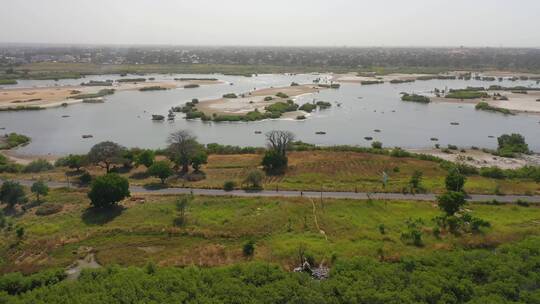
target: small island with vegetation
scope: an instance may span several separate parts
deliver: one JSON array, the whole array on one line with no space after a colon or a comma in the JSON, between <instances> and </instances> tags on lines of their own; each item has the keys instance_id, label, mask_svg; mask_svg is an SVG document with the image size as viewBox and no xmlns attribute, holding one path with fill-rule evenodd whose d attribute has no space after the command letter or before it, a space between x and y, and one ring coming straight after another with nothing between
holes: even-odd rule
<instances>
[{"instance_id":1,"label":"small island with vegetation","mask_svg":"<svg viewBox=\"0 0 540 304\"><path fill-rule=\"evenodd\" d=\"M402 93L401 99L402 101L415 102L422 103L426 103L426 104L431 102L431 100L429 97L421 95L416 94L412 94L404 93L403 95Z\"/></svg>"}]
</instances>

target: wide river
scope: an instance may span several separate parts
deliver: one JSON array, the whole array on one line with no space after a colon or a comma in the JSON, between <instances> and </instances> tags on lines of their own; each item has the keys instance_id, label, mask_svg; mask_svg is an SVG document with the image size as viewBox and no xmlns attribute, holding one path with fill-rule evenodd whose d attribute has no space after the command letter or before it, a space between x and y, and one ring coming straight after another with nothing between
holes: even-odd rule
<instances>
[{"instance_id":1,"label":"wide river","mask_svg":"<svg viewBox=\"0 0 540 304\"><path fill-rule=\"evenodd\" d=\"M151 122L151 114L166 114L168 109L196 98L203 100L221 97L225 93L242 93L258 88L288 86L291 82L310 83L315 79L325 75L260 75L252 77L213 75L145 75L146 78L155 77L157 81L185 77L214 77L227 82L223 84L203 86L195 89L178 89L146 92L132 91L122 91L107 97L105 104L78 104L39 111L0 112L0 127L4 133L13 132L25 134L32 138L32 143L18 150L21 154L38 155L61 155L86 152L93 145L104 140L112 140L128 147L156 148L165 146L168 134L178 129L190 129L202 143L217 143L246 146L263 146L265 131L276 129L293 131L301 141L321 145L335 145L344 144L366 146L372 144L363 137L372 137L387 146L398 146L406 148L424 148L433 147L432 137L438 138L441 145L453 144L462 147L476 146L490 148L497 147L497 135L516 132L524 135L531 149L540 152L540 115L524 114L509 116L475 110L472 104L431 103L427 105L401 101L399 92L428 92L436 88L464 88L468 86L487 86L497 84L510 86L519 85L535 85L533 81L494 82L447 80L417 81L413 83L372 85L344 84L337 90L323 90L319 93L299 97L296 103L310 102L314 99L333 102L331 109L313 113L304 121L280 119L255 122L215 123L196 120L188 121L178 115L174 122ZM53 81L20 81L15 87L49 86L75 84L90 80L118 79L118 75L89 76L84 79ZM92 134L94 138L82 139L82 134ZM316 135L316 131L324 131L327 135ZM457 126L450 125L450 122L459 122ZM254 134L261 130L263 134Z\"/></svg>"}]
</instances>

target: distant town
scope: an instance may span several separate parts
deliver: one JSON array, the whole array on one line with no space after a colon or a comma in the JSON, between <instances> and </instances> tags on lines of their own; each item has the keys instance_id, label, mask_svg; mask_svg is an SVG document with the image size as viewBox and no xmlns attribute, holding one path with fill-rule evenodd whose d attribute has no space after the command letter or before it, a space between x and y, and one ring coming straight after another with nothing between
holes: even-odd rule
<instances>
[{"instance_id":1,"label":"distant town","mask_svg":"<svg viewBox=\"0 0 540 304\"><path fill-rule=\"evenodd\" d=\"M466 48L462 47L448 48L384 48L380 47L364 48L342 47L337 48L321 47L202 47L186 46L139 46L135 47L121 46L43 46L6 45L0 46L0 66L17 66L32 63L50 62L55 63L87 63L104 65L137 64L216 64L239 65L266 65L332 67L363 68L375 66L472 68L489 68L519 70L540 70L540 49L528 48Z\"/></svg>"}]
</instances>

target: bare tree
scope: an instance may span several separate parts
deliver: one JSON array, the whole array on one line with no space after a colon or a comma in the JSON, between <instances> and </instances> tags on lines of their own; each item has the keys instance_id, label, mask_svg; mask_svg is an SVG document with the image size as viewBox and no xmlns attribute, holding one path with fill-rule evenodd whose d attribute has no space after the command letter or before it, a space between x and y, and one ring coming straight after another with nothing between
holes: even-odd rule
<instances>
[{"instance_id":1,"label":"bare tree","mask_svg":"<svg viewBox=\"0 0 540 304\"><path fill-rule=\"evenodd\" d=\"M288 131L276 130L272 130L266 134L268 148L274 151L280 155L285 157L287 151L290 147L291 143L295 140L295 136L292 132Z\"/></svg>"},{"instance_id":2,"label":"bare tree","mask_svg":"<svg viewBox=\"0 0 540 304\"><path fill-rule=\"evenodd\" d=\"M189 170L189 166L193 157L194 157L201 147L201 145L197 142L196 138L190 131L186 130L180 130L170 134L167 141L169 143L168 150L171 160L176 164L182 167L181 172L186 174Z\"/></svg>"}]
</instances>

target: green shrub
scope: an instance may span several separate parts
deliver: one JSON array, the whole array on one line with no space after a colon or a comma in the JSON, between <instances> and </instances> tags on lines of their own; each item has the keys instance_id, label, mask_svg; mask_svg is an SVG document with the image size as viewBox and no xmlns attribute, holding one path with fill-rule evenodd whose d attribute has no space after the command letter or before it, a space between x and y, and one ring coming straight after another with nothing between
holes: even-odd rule
<instances>
[{"instance_id":1,"label":"green shrub","mask_svg":"<svg viewBox=\"0 0 540 304\"><path fill-rule=\"evenodd\" d=\"M300 110L310 113L314 110L316 109L316 105L315 105L311 103L306 103L299 107L299 111Z\"/></svg>"},{"instance_id":2,"label":"green shrub","mask_svg":"<svg viewBox=\"0 0 540 304\"><path fill-rule=\"evenodd\" d=\"M24 167L23 172L26 173L37 173L46 171L54 169L54 167L51 163L46 160L42 159L38 159L31 162L27 165Z\"/></svg>"},{"instance_id":3,"label":"green shrub","mask_svg":"<svg viewBox=\"0 0 540 304\"><path fill-rule=\"evenodd\" d=\"M226 181L223 186L223 189L226 191L232 191L234 190L236 186L236 182L232 181Z\"/></svg>"},{"instance_id":4,"label":"green shrub","mask_svg":"<svg viewBox=\"0 0 540 304\"><path fill-rule=\"evenodd\" d=\"M225 94L224 93L223 98L237 98L238 96L234 93L227 93L229 94Z\"/></svg>"}]
</instances>

